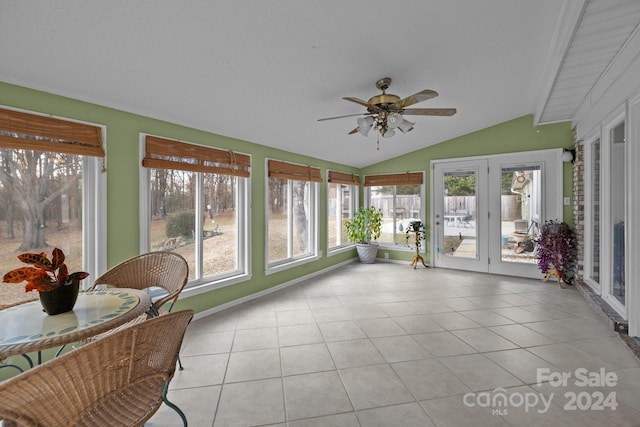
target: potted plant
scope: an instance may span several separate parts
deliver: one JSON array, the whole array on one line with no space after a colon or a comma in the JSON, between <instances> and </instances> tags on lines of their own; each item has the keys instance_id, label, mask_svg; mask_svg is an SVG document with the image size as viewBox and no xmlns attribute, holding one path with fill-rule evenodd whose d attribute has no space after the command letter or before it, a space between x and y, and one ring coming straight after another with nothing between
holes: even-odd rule
<instances>
[{"instance_id":1,"label":"potted plant","mask_svg":"<svg viewBox=\"0 0 640 427\"><path fill-rule=\"evenodd\" d=\"M544 223L539 236L535 241L537 245L536 253L538 260L539 269L546 274L545 278L545 282L549 280L552 276L556 276L559 286L563 287L561 281L567 284L572 284L573 272L576 263L577 251L576 237L574 232L567 223L551 220Z\"/></svg>"},{"instance_id":2,"label":"potted plant","mask_svg":"<svg viewBox=\"0 0 640 427\"><path fill-rule=\"evenodd\" d=\"M350 241L356 243L356 247L358 254L361 263L374 263L377 255L378 245L374 241L381 235L382 217L382 210L372 206L368 208L360 207L351 220L344 221L348 232L348 237Z\"/></svg>"},{"instance_id":3,"label":"potted plant","mask_svg":"<svg viewBox=\"0 0 640 427\"><path fill-rule=\"evenodd\" d=\"M50 261L46 254L25 253L17 256L20 261L34 266L28 267L21 267L10 271L3 276L3 283L21 283L26 281L25 291L27 292L35 290L39 292L40 301L46 313L52 315L63 313L72 310L77 298L79 290L79 282L90 275L85 272L76 272L69 274L65 262L65 256L62 250L55 248L52 253L52 257Z\"/></svg>"}]
</instances>

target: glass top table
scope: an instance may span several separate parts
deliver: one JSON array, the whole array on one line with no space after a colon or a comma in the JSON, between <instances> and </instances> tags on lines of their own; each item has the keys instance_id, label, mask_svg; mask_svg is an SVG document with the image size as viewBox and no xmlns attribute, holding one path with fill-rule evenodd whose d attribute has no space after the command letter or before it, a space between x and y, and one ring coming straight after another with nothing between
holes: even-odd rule
<instances>
[{"instance_id":1,"label":"glass top table","mask_svg":"<svg viewBox=\"0 0 640 427\"><path fill-rule=\"evenodd\" d=\"M38 300L13 306L0 311L0 361L10 356L43 350L82 340L102 333L128 322L145 313L151 305L151 299L146 292L133 289L112 288L103 290L80 293L73 311L51 316L46 314Z\"/></svg>"}]
</instances>

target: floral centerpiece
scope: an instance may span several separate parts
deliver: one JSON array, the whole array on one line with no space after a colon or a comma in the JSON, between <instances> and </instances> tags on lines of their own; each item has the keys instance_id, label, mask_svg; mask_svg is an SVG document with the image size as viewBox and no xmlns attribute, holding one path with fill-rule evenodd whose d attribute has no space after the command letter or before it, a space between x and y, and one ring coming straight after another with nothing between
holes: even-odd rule
<instances>
[{"instance_id":1,"label":"floral centerpiece","mask_svg":"<svg viewBox=\"0 0 640 427\"><path fill-rule=\"evenodd\" d=\"M562 287L561 281L567 284L572 284L574 270L577 254L577 246L575 233L567 223L550 220L545 222L542 228L539 236L535 241L537 244L536 254L538 259L538 266L541 271L546 274L545 281L549 280L551 276L555 276L560 286Z\"/></svg>"},{"instance_id":2,"label":"floral centerpiece","mask_svg":"<svg viewBox=\"0 0 640 427\"><path fill-rule=\"evenodd\" d=\"M2 279L4 283L22 283L26 281L25 291L38 291L45 311L49 314L58 314L72 309L78 294L80 281L89 276L87 272L76 272L69 274L65 261L65 256L62 250L55 248L52 253L51 261L45 253L26 253L18 255L18 259L24 263L32 265L28 267L21 267L7 272ZM55 307L48 308L47 304L50 300Z\"/></svg>"}]
</instances>

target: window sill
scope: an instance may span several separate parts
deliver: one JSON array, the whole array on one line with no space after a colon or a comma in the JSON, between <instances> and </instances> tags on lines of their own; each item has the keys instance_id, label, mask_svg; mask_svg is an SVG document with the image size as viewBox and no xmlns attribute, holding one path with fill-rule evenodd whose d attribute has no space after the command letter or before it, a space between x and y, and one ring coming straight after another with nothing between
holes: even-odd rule
<instances>
[{"instance_id":1,"label":"window sill","mask_svg":"<svg viewBox=\"0 0 640 427\"><path fill-rule=\"evenodd\" d=\"M342 253L351 251L355 249L355 244L351 244L344 246L340 246L328 249L327 254L327 256L331 256L336 255Z\"/></svg>"},{"instance_id":2,"label":"window sill","mask_svg":"<svg viewBox=\"0 0 640 427\"><path fill-rule=\"evenodd\" d=\"M283 271L302 265L315 261L319 260L321 256L321 252L320 254L310 256L294 260L280 264L269 267L269 266L265 269L265 274L268 275L276 273Z\"/></svg>"},{"instance_id":3,"label":"window sill","mask_svg":"<svg viewBox=\"0 0 640 427\"><path fill-rule=\"evenodd\" d=\"M250 280L251 280L252 276L250 272L210 282L195 284L191 285L187 284L188 287L184 288L180 295L181 298L186 298L208 292L230 286Z\"/></svg>"}]
</instances>

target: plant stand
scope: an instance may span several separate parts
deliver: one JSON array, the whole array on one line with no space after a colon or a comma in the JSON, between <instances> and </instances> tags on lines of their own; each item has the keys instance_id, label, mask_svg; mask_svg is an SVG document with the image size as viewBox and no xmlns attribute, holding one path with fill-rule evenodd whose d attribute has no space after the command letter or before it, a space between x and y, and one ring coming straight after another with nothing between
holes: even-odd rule
<instances>
[{"instance_id":1,"label":"plant stand","mask_svg":"<svg viewBox=\"0 0 640 427\"><path fill-rule=\"evenodd\" d=\"M420 236L418 235L422 232L419 230L413 230L416 235L416 254L413 258L411 264L415 270L417 267L418 262L420 261L425 268L428 268L428 266L425 262L423 257L419 254L420 244L419 245L420 240Z\"/></svg>"},{"instance_id":2,"label":"plant stand","mask_svg":"<svg viewBox=\"0 0 640 427\"><path fill-rule=\"evenodd\" d=\"M544 282L548 282L554 275L557 279L559 287L563 289L566 287L562 284L562 278L560 274L557 269L553 268L549 270L548 271L545 276Z\"/></svg>"}]
</instances>

